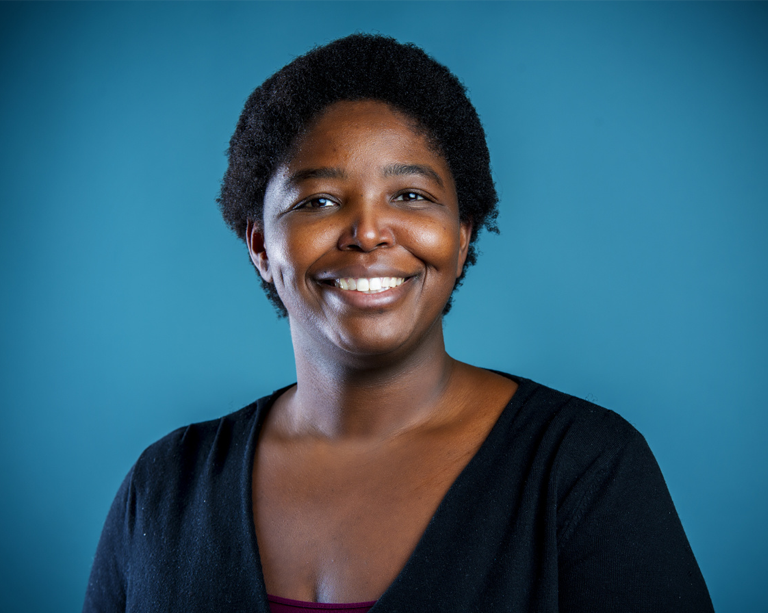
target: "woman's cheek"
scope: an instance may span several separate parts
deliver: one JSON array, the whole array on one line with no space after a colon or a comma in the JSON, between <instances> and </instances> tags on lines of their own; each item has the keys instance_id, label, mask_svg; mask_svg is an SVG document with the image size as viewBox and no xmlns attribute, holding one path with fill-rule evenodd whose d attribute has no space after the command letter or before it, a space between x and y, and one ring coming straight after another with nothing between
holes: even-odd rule
<instances>
[{"instance_id":1,"label":"woman's cheek","mask_svg":"<svg viewBox=\"0 0 768 613\"><path fill-rule=\"evenodd\" d=\"M418 232L414 234L416 248L422 255L418 257L437 268L444 266L453 266L459 250L459 237L458 228L439 222L432 222L421 225Z\"/></svg>"}]
</instances>

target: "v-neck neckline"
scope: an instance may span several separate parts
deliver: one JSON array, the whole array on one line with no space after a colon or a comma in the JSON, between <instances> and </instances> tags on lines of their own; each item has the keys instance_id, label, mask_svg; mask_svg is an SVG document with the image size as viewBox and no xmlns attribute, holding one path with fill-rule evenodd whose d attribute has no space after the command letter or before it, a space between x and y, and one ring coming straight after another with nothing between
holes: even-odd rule
<instances>
[{"instance_id":1,"label":"v-neck neckline","mask_svg":"<svg viewBox=\"0 0 768 613\"><path fill-rule=\"evenodd\" d=\"M457 495L462 483L467 480L505 428L525 403L532 392L533 382L527 379L499 371L488 369L488 370L511 380L519 386L502 410L480 446L449 487L405 563L395 578L370 609L370 613L377 613L385 608L388 602L394 598L398 590L407 585L408 576L414 573L410 569L419 563L420 553L429 547L429 543L438 529L441 516ZM266 588L256 532L253 510L253 472L256 449L260 432L266 417L278 397L296 384L294 383L274 391L263 403L257 405L245 450L245 471L242 488L243 528L250 542L254 558L256 586L260 594L259 600L264 603L265 609L260 613L269 613L268 595Z\"/></svg>"}]
</instances>

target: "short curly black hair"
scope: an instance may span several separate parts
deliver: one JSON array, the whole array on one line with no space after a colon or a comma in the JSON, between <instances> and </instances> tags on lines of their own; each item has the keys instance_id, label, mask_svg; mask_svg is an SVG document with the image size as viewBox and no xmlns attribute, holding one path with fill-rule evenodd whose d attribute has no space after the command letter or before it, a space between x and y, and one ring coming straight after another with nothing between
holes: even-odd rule
<instances>
[{"instance_id":1,"label":"short curly black hair","mask_svg":"<svg viewBox=\"0 0 768 613\"><path fill-rule=\"evenodd\" d=\"M248 221L263 224L263 204L267 183L313 118L335 102L371 99L384 102L413 119L445 158L452 173L456 187L461 221L471 221L473 225L465 268L454 288L459 286L468 267L477 261L475 243L482 228L499 233L496 224L498 198L491 173L490 158L481 122L460 81L444 66L413 44L402 44L390 37L366 34L354 34L316 48L294 60L265 81L248 98L229 145L227 170L224 176L218 202L225 221L243 241ZM262 285L281 316L286 316L287 312L274 287L262 280ZM443 313L451 308L450 298Z\"/></svg>"}]
</instances>

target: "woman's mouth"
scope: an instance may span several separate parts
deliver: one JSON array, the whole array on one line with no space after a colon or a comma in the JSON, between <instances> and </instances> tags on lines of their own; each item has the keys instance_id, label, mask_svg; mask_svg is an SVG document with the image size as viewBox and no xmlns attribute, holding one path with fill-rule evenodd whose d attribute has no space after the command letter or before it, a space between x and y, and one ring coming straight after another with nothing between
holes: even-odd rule
<instances>
[{"instance_id":1,"label":"woman's mouth","mask_svg":"<svg viewBox=\"0 0 768 613\"><path fill-rule=\"evenodd\" d=\"M345 291L355 291L368 294L379 293L398 286L404 282L405 278L393 277L378 277L364 278L342 278L333 280L334 286Z\"/></svg>"}]
</instances>

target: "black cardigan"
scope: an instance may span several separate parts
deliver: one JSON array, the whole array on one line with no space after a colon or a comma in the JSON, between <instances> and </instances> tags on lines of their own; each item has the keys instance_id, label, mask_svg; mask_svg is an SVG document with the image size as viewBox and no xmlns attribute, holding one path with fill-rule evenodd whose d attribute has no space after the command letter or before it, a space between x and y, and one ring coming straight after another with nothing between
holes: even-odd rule
<instances>
[{"instance_id":1,"label":"black cardigan","mask_svg":"<svg viewBox=\"0 0 768 613\"><path fill-rule=\"evenodd\" d=\"M449 489L403 570L373 608L371 612L468 612L705 613L713 610L709 595L656 461L642 436L617 414L522 378L512 377L520 387L473 458ZM264 613L269 611L254 530L251 497L251 474L258 429L279 391L221 419L180 428L149 447L130 470L112 505L98 546L83 612L172 612L213 611Z\"/></svg>"}]
</instances>

